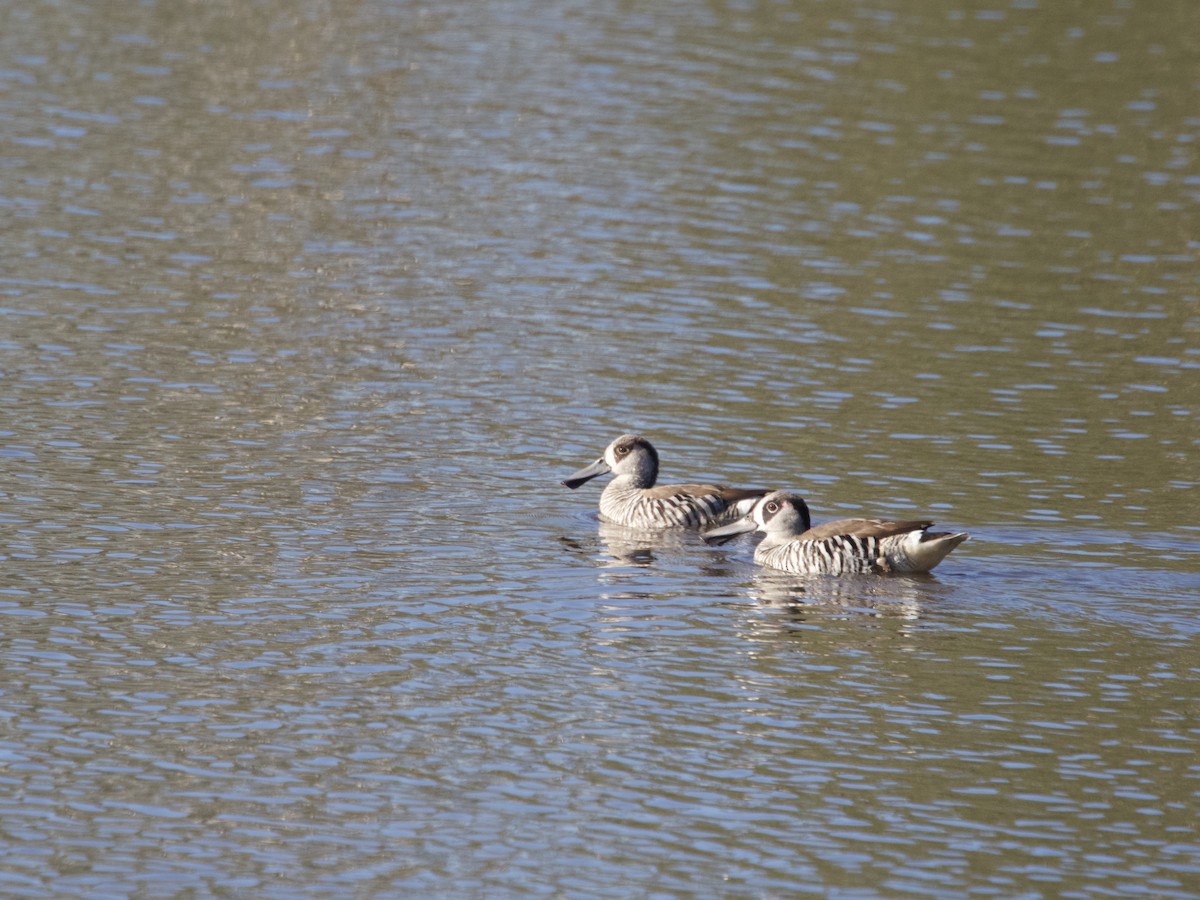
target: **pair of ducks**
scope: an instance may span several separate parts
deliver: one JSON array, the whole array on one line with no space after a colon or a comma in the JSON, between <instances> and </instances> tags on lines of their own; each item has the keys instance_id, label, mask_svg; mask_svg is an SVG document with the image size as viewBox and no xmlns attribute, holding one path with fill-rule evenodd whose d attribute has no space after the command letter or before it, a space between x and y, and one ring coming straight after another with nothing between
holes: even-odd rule
<instances>
[{"instance_id":1,"label":"pair of ducks","mask_svg":"<svg viewBox=\"0 0 1200 900\"><path fill-rule=\"evenodd\" d=\"M600 475L610 473L615 476L600 496L600 514L613 524L642 529L683 528L706 529L701 537L708 543L722 543L751 530L765 533L753 556L757 563L796 574L917 573L930 571L970 535L963 533L929 532L932 521L884 521L872 519L842 519L812 528L809 510L803 498L791 492L732 488L708 484L656 485L659 463L656 449L641 435L626 434L611 442L601 458L561 482L571 490Z\"/></svg>"}]
</instances>

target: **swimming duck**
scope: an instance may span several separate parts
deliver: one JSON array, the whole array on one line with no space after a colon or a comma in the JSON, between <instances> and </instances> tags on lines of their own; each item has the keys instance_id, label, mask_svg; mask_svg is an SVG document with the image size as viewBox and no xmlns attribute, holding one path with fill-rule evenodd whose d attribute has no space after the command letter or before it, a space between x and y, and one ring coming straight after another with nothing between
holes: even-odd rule
<instances>
[{"instance_id":1,"label":"swimming duck","mask_svg":"<svg viewBox=\"0 0 1200 900\"><path fill-rule=\"evenodd\" d=\"M595 477L611 472L615 476L601 494L599 505L602 518L617 525L642 529L683 528L699 528L723 524L744 517L758 499L768 492L764 489L739 489L710 484L656 485L659 466L658 453L650 442L640 435L624 434L609 444L601 458L560 482L573 490Z\"/></svg>"},{"instance_id":2,"label":"swimming duck","mask_svg":"<svg viewBox=\"0 0 1200 900\"><path fill-rule=\"evenodd\" d=\"M798 574L909 573L929 572L970 535L966 533L929 532L932 521L886 521L858 518L837 520L812 528L809 509L803 498L793 492L777 491L761 497L744 517L730 524L707 531L701 536L709 543L722 543L741 533L758 530L766 534L754 553L754 560L762 565Z\"/></svg>"}]
</instances>

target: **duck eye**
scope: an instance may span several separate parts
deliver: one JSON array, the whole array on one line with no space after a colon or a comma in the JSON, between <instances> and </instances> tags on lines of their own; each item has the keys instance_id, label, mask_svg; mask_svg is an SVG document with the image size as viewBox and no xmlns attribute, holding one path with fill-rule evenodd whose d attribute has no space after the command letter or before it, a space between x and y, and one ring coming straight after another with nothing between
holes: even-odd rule
<instances>
[{"instance_id":1,"label":"duck eye","mask_svg":"<svg viewBox=\"0 0 1200 900\"><path fill-rule=\"evenodd\" d=\"M614 452L618 456L622 456L627 454L630 450L629 446L623 445L615 448Z\"/></svg>"},{"instance_id":2,"label":"duck eye","mask_svg":"<svg viewBox=\"0 0 1200 900\"><path fill-rule=\"evenodd\" d=\"M769 501L765 506L765 510L769 513L776 513L780 508L779 502L773 501Z\"/></svg>"}]
</instances>

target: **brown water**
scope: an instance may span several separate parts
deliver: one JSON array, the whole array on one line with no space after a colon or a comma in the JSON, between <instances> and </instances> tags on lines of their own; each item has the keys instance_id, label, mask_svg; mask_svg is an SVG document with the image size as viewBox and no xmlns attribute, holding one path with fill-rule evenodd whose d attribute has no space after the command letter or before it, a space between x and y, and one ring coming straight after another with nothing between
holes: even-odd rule
<instances>
[{"instance_id":1,"label":"brown water","mask_svg":"<svg viewBox=\"0 0 1200 900\"><path fill-rule=\"evenodd\" d=\"M662 4L42 3L4 11L0 37L0 514L5 544L0 616L0 892L6 896L797 896L1194 897L1200 892L1199 564L1200 252L1200 12L1189 2ZM798 581L756 570L749 542L708 549L692 536L650 540L596 524L594 484L571 494L557 483L621 432L638 429L658 444L666 476L800 489L819 520L845 514L927 515L973 536L930 577Z\"/></svg>"}]
</instances>

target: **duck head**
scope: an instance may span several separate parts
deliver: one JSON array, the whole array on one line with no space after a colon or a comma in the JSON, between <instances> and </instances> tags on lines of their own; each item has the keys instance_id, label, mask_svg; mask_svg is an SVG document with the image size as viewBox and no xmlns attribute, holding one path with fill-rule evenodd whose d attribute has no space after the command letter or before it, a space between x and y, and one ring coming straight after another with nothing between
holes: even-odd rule
<instances>
[{"instance_id":1,"label":"duck head","mask_svg":"<svg viewBox=\"0 0 1200 900\"><path fill-rule=\"evenodd\" d=\"M645 489L654 485L658 471L658 453L648 440L636 434L625 434L610 443L598 460L574 473L560 483L574 490L594 477L611 472L618 478L630 479L632 486Z\"/></svg>"},{"instance_id":2,"label":"duck head","mask_svg":"<svg viewBox=\"0 0 1200 900\"><path fill-rule=\"evenodd\" d=\"M811 527L810 512L804 499L797 494L784 491L775 491L765 495L757 501L746 516L732 523L705 532L702 536L707 543L722 544L740 534L755 531L765 532L768 540L786 541L803 533Z\"/></svg>"}]
</instances>

